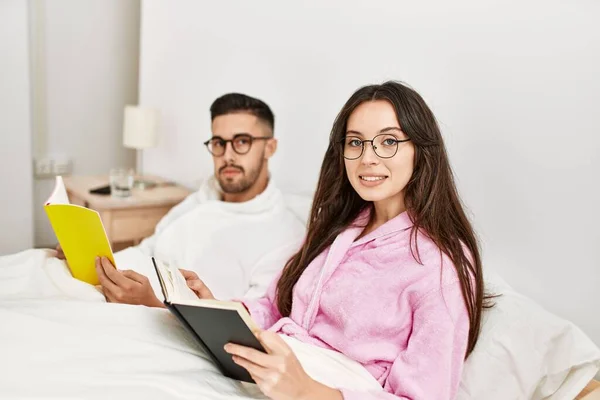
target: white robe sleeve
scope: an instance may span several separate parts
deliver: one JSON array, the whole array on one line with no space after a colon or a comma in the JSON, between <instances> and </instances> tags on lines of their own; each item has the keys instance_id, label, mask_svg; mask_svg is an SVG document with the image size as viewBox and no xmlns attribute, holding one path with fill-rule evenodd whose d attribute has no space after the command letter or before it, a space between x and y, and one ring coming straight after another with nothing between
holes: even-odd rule
<instances>
[{"instance_id":1,"label":"white robe sleeve","mask_svg":"<svg viewBox=\"0 0 600 400\"><path fill-rule=\"evenodd\" d=\"M279 247L260 258L251 269L248 279L247 285L248 289L243 298L249 300L257 299L264 296L269 286L277 274L279 274L289 260L300 248L304 239L298 240Z\"/></svg>"},{"instance_id":2,"label":"white robe sleeve","mask_svg":"<svg viewBox=\"0 0 600 400\"><path fill-rule=\"evenodd\" d=\"M201 203L200 197L198 191L188 196L180 203L175 206L160 220L155 229L155 232L150 236L144 239L137 247L141 252L150 257L154 256L155 247L158 236L172 223L183 215L194 209L197 205Z\"/></svg>"}]
</instances>

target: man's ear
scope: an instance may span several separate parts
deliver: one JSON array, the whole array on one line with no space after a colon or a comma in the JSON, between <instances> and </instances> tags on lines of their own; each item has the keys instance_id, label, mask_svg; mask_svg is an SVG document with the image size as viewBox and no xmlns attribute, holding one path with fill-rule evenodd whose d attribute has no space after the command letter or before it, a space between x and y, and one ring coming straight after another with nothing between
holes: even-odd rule
<instances>
[{"instance_id":1,"label":"man's ear","mask_svg":"<svg viewBox=\"0 0 600 400\"><path fill-rule=\"evenodd\" d=\"M265 149L265 158L267 159L271 158L276 151L277 149L278 142L276 138L272 138L267 141Z\"/></svg>"}]
</instances>

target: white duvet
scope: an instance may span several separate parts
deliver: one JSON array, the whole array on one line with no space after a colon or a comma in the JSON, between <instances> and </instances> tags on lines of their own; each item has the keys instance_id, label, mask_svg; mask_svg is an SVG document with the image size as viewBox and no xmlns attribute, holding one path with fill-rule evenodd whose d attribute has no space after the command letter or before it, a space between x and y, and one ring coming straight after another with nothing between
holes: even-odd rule
<instances>
[{"instance_id":1,"label":"white duvet","mask_svg":"<svg viewBox=\"0 0 600 400\"><path fill-rule=\"evenodd\" d=\"M255 385L241 384L221 375L190 336L166 310L106 303L101 293L91 286L72 279L63 262L52 257L53 251L29 250L15 255L0 257L0 399L60 398L113 399L248 399L263 398ZM362 366L337 353L310 346L287 338L288 342L293 348L308 373L316 379L332 386L371 390L381 388ZM148 258L134 250L118 253L117 265L126 265L150 277L156 283Z\"/></svg>"},{"instance_id":2,"label":"white duvet","mask_svg":"<svg viewBox=\"0 0 600 400\"><path fill-rule=\"evenodd\" d=\"M102 294L93 287L72 279L64 263L52 257L53 251L29 250L15 255L0 257L0 399L166 399L250 399L263 398L254 385L243 385L221 375L192 339L167 310L106 303ZM486 312L478 345L465 364L457 400L477 399L495 400L514 399L572 399L598 371L600 364L600 349L572 323L557 317L505 286L496 289L502 294L493 310ZM380 386L361 365L337 353L321 349L286 338L310 376L330 386L364 390L381 390ZM149 277L160 299L160 290L149 260L135 248L115 254L117 265L137 270Z\"/></svg>"}]
</instances>

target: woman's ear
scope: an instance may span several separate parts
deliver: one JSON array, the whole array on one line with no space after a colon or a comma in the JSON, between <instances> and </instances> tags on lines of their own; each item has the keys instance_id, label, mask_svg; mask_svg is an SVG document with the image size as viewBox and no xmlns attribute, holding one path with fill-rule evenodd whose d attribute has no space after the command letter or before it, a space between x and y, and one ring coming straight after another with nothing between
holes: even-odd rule
<instances>
[{"instance_id":1,"label":"woman's ear","mask_svg":"<svg viewBox=\"0 0 600 400\"><path fill-rule=\"evenodd\" d=\"M268 159L272 157L275 152L276 152L278 143L276 138L269 138L271 139L267 140L265 151L265 159Z\"/></svg>"}]
</instances>

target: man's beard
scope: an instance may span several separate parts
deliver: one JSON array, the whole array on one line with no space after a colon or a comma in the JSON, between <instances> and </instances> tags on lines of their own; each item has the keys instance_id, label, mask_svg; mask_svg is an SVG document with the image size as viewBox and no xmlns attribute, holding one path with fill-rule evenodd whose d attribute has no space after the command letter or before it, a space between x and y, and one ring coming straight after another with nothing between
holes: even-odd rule
<instances>
[{"instance_id":1,"label":"man's beard","mask_svg":"<svg viewBox=\"0 0 600 400\"><path fill-rule=\"evenodd\" d=\"M237 194L242 193L250 189L255 183L262 169L265 160L262 157L259 165L246 173L244 169L240 166L232 164L225 165L219 169L219 173L217 177L220 186L223 192L227 194ZM241 173L241 178L231 181L221 175L221 171L226 168L233 168L238 169Z\"/></svg>"}]
</instances>

